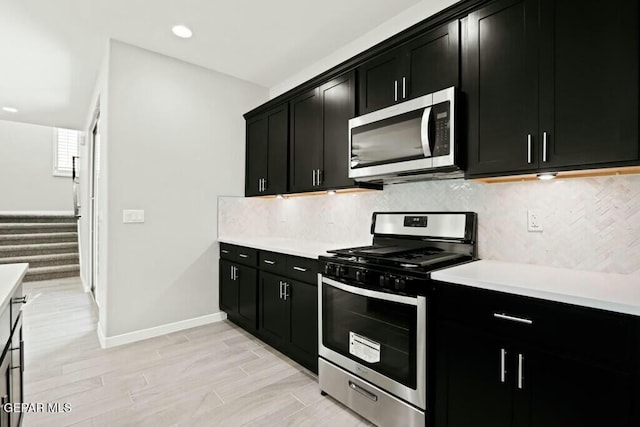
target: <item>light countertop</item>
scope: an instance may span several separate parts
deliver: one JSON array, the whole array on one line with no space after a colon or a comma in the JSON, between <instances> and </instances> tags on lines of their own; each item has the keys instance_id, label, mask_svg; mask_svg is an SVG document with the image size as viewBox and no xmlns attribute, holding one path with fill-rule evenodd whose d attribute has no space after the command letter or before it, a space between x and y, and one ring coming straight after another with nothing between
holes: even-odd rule
<instances>
[{"instance_id":1,"label":"light countertop","mask_svg":"<svg viewBox=\"0 0 640 427\"><path fill-rule=\"evenodd\" d=\"M315 259L322 255L331 255L326 253L329 250L368 245L371 242L331 243L292 239L267 237L237 237L219 237L218 241L224 243L248 247L256 249Z\"/></svg>"},{"instance_id":2,"label":"light countertop","mask_svg":"<svg viewBox=\"0 0 640 427\"><path fill-rule=\"evenodd\" d=\"M552 267L487 260L482 260L440 270L432 273L431 277L435 280L519 295L572 304L640 316L640 275L636 274L628 275L582 271Z\"/></svg>"},{"instance_id":3,"label":"light countertop","mask_svg":"<svg viewBox=\"0 0 640 427\"><path fill-rule=\"evenodd\" d=\"M21 263L19 264L4 264L0 265L0 312L7 306L16 289L23 279L28 267L28 263Z\"/></svg>"}]
</instances>

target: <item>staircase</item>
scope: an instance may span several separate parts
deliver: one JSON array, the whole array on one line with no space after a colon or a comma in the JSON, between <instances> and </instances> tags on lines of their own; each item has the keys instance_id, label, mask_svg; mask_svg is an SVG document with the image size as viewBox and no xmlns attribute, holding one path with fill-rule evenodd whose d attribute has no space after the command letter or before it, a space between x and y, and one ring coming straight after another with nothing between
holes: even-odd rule
<instances>
[{"instance_id":1,"label":"staircase","mask_svg":"<svg viewBox=\"0 0 640 427\"><path fill-rule=\"evenodd\" d=\"M0 264L19 263L29 263L29 268L23 281L35 281L78 276L80 271L78 249L77 224L76 218L71 215L10 214L0 214Z\"/></svg>"}]
</instances>

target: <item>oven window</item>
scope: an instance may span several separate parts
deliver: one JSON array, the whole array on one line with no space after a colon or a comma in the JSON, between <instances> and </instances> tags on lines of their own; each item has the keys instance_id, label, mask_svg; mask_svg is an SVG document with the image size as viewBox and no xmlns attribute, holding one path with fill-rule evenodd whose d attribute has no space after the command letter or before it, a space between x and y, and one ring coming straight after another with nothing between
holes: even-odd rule
<instances>
[{"instance_id":1,"label":"oven window","mask_svg":"<svg viewBox=\"0 0 640 427\"><path fill-rule=\"evenodd\" d=\"M322 321L323 345L410 388L416 389L416 337L417 307L354 294L323 284L322 289L323 306Z\"/></svg>"},{"instance_id":2,"label":"oven window","mask_svg":"<svg viewBox=\"0 0 640 427\"><path fill-rule=\"evenodd\" d=\"M426 157L422 146L421 133L422 114L425 109L419 109L405 114L358 127L351 130L351 169L408 160L420 159Z\"/></svg>"}]
</instances>

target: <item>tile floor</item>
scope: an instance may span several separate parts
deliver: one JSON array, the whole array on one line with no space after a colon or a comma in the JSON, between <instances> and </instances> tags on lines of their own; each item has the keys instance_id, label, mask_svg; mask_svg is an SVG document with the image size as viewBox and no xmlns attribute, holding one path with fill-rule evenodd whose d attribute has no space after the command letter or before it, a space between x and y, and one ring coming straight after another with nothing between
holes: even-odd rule
<instances>
[{"instance_id":1,"label":"tile floor","mask_svg":"<svg viewBox=\"0 0 640 427\"><path fill-rule=\"evenodd\" d=\"M67 402L71 407L70 412L50 413L25 413L23 427L42 426L242 426L358 426L370 424L330 398L321 396L313 374L228 321L212 324L105 350L100 348L96 333L97 311L89 295L83 291L78 278L25 284L25 293L30 294L31 302L24 309L25 368L25 402Z\"/></svg>"}]
</instances>

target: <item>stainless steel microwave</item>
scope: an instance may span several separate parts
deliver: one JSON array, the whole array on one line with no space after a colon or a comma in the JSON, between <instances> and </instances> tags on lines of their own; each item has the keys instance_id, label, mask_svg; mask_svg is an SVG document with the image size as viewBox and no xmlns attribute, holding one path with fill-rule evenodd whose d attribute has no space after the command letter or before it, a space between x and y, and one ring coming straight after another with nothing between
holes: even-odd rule
<instances>
[{"instance_id":1,"label":"stainless steel microwave","mask_svg":"<svg viewBox=\"0 0 640 427\"><path fill-rule=\"evenodd\" d=\"M457 164L455 130L455 113L456 91L454 87L446 89L414 99L361 116L349 120L349 177L358 181L391 183L431 177L456 177L464 175Z\"/></svg>"}]
</instances>

